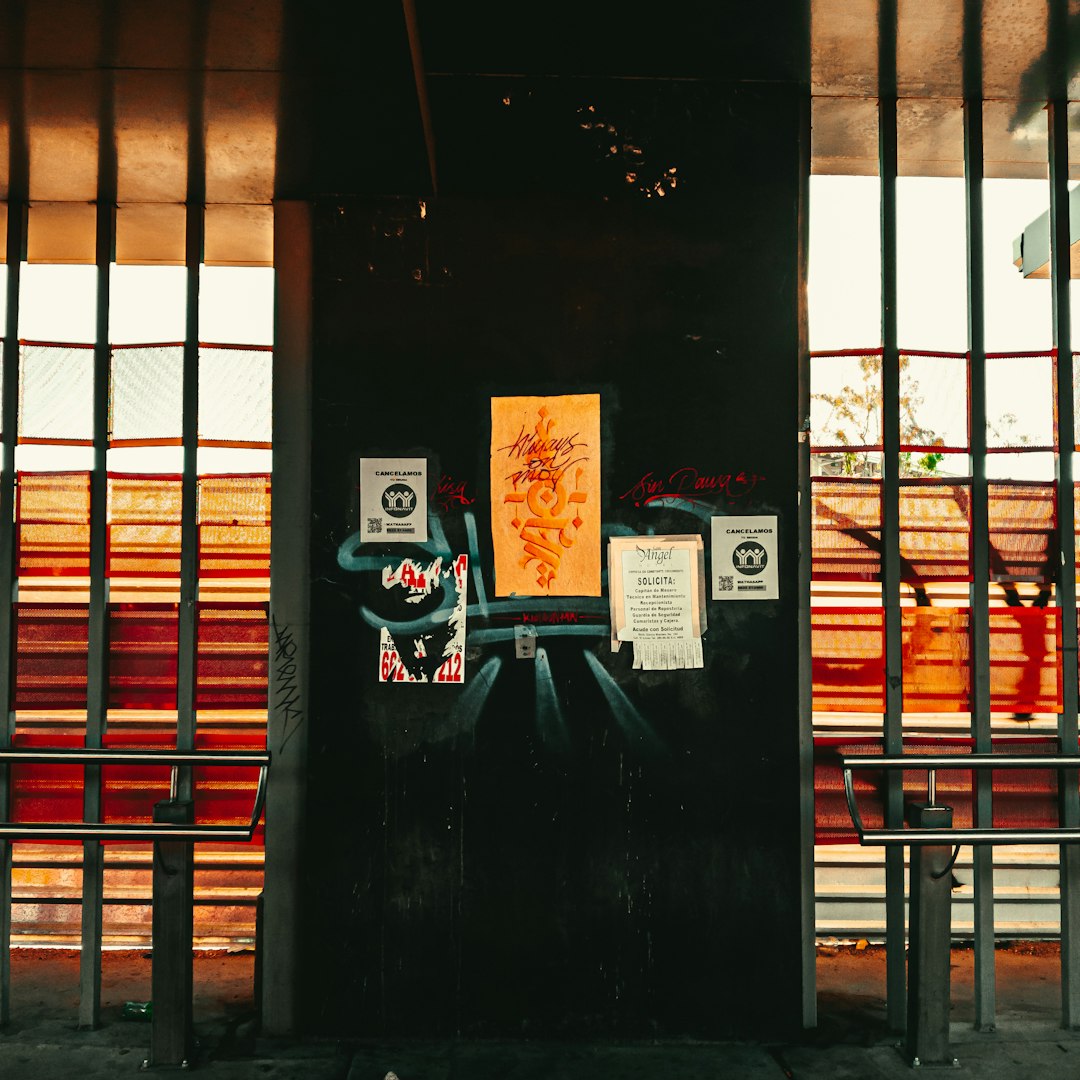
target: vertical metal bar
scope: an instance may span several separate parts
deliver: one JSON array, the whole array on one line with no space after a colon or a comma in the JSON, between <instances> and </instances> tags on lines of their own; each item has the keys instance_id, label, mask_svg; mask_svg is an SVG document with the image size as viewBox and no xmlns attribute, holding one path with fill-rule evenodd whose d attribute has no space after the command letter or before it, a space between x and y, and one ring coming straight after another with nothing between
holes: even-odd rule
<instances>
[{"instance_id":1,"label":"vertical metal bar","mask_svg":"<svg viewBox=\"0 0 1080 1080\"><path fill-rule=\"evenodd\" d=\"M21 242L25 235L25 205L9 205L7 248L8 267L7 290L7 315L5 328L3 377L0 395L2 418L0 425L0 749L10 748L14 732L14 619L13 615L15 552L14 502L15 498L14 452L17 432L19 365L17 325L21 250ZM0 841L0 1027L9 1021L11 901L11 842ZM9 805L8 766L0 766L0 817L7 819Z\"/></svg>"},{"instance_id":2,"label":"vertical metal bar","mask_svg":"<svg viewBox=\"0 0 1080 1080\"><path fill-rule=\"evenodd\" d=\"M9 202L8 211L6 309L3 376L0 398L2 413L2 434L0 438L0 749L10 749L14 735L15 659L14 629L15 557L14 503L15 497L14 453L17 435L20 356L18 342L18 304L21 263L25 256L26 222L26 204L22 201ZM10 971L12 842L0 841L0 1027L6 1026L10 1018ZM6 819L9 808L9 769L3 765L0 769L0 818Z\"/></svg>"},{"instance_id":3,"label":"vertical metal bar","mask_svg":"<svg viewBox=\"0 0 1080 1080\"><path fill-rule=\"evenodd\" d=\"M800 800L800 903L802 930L802 1021L805 1028L812 1028L817 1024L815 879L814 864L815 810L813 774L812 656L810 600L812 568L812 497L810 473L810 437L811 376L809 352L807 291L809 250L810 101L808 93L800 99L798 237L798 318L799 352L797 425L799 484L798 540L799 557L798 566L798 648Z\"/></svg>"},{"instance_id":4,"label":"vertical metal bar","mask_svg":"<svg viewBox=\"0 0 1080 1080\"><path fill-rule=\"evenodd\" d=\"M1063 708L1059 718L1058 733L1062 753L1076 754L1078 743L1077 707L1078 703L1076 575L1073 462L1075 437L1070 312L1070 233L1068 179L1068 99L1065 93L1048 103L1050 188L1051 275L1054 343L1056 357L1057 467L1057 525L1060 554L1060 571L1057 590L1062 639ZM1063 1026L1071 1028L1080 1026L1080 851L1076 845L1060 846L1062 1006ZM1075 769L1060 774L1061 823L1068 828L1080 825L1080 796ZM1064 34L1063 18L1058 18L1057 31ZM1061 6L1051 5L1051 15Z\"/></svg>"},{"instance_id":5,"label":"vertical metal bar","mask_svg":"<svg viewBox=\"0 0 1080 1080\"><path fill-rule=\"evenodd\" d=\"M278 201L274 212L275 330L273 385L273 496L275 508L271 521L271 610L269 711L267 740L274 762L267 788L263 943L265 951L260 964L263 1032L278 1037L298 1028L299 1004L301 848L306 800L310 549L312 325L313 240L311 206L305 202Z\"/></svg>"},{"instance_id":6,"label":"vertical metal bar","mask_svg":"<svg viewBox=\"0 0 1080 1080\"><path fill-rule=\"evenodd\" d=\"M200 265L202 257L204 209L202 204L188 204L187 211L187 326L185 338L183 368L183 459L179 620L178 631L177 748L183 750L195 749L195 698L197 666L198 523L197 518L198 481L197 476L198 426L199 302ZM180 769L177 793L181 799L191 798L191 770Z\"/></svg>"},{"instance_id":7,"label":"vertical metal bar","mask_svg":"<svg viewBox=\"0 0 1080 1080\"><path fill-rule=\"evenodd\" d=\"M970 632L972 699L971 732L976 753L991 753L989 595L989 539L986 420L984 241L983 183L984 175L984 148L981 57L981 0L970 0L965 4L964 99L964 129L969 367L969 443L972 477L971 507L972 581L970 589ZM977 844L973 849L974 894L975 1029L982 1031L994 1031L996 1010L994 907L993 888L993 846ZM974 825L986 828L992 827L992 772L982 769L974 773Z\"/></svg>"},{"instance_id":8,"label":"vertical metal bar","mask_svg":"<svg viewBox=\"0 0 1080 1080\"><path fill-rule=\"evenodd\" d=\"M186 235L185 248L186 282L186 320L183 362L182 427L183 468L182 478L180 586L178 629L177 749L194 750L196 723L198 561L198 492L197 469L198 445L200 269L203 257L205 221L205 176L204 87L208 12L207 0L198 0L193 21L189 89ZM179 771L177 789L179 799L193 798L191 769L184 768Z\"/></svg>"},{"instance_id":9,"label":"vertical metal bar","mask_svg":"<svg viewBox=\"0 0 1080 1080\"><path fill-rule=\"evenodd\" d=\"M109 653L109 587L106 571L107 531L107 455L109 440L111 357L109 342L110 272L115 244L116 161L114 137L113 75L107 63L102 70L96 215L96 305L93 395L93 466L90 479L90 573L86 747L101 749L107 724ZM83 845L79 1028L94 1029L100 1024L100 999L104 852L100 841L86 841ZM84 766L84 821L100 821L102 790L100 767ZM112 38L106 29L106 43Z\"/></svg>"},{"instance_id":10,"label":"vertical metal bar","mask_svg":"<svg viewBox=\"0 0 1080 1080\"><path fill-rule=\"evenodd\" d=\"M879 11L879 169L881 189L882 327L882 444L882 587L885 625L886 706L884 720L884 747L886 754L902 753L902 632L900 600L899 493L900 434L899 429L899 352L897 334L897 249L896 242L897 108L896 64L897 0L881 0ZM887 1017L890 1030L903 1031L906 1023L904 853L902 846L889 846L885 852ZM902 774L890 772L887 781L885 814L887 827L900 827L903 819Z\"/></svg>"},{"instance_id":11,"label":"vertical metal bar","mask_svg":"<svg viewBox=\"0 0 1080 1080\"><path fill-rule=\"evenodd\" d=\"M15 734L15 625L13 604L16 596L14 515L15 505L15 448L17 437L20 360L18 337L21 267L26 250L29 159L25 109L25 75L19 64L7 73L10 107L8 137L8 221L6 243L7 272L3 378L0 382L0 409L3 413L0 428L0 749L10 748ZM0 1027L6 1027L10 1019L10 961L12 873L12 843L0 840ZM25 53L25 6L13 5L6 19L6 36L18 57ZM10 804L9 770L0 766L0 818L7 818Z\"/></svg>"}]
</instances>

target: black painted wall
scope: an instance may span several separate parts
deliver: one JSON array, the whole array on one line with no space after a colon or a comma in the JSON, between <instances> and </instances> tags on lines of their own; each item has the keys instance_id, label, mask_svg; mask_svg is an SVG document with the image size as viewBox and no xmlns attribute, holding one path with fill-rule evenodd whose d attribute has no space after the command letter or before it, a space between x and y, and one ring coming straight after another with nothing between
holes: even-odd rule
<instances>
[{"instance_id":1,"label":"black painted wall","mask_svg":"<svg viewBox=\"0 0 1080 1080\"><path fill-rule=\"evenodd\" d=\"M493 80L433 82L434 117L454 135L439 146L444 192L438 198L325 196L316 206L310 791L303 992L309 1029L357 1035L724 1036L791 1031L800 1021L796 608L799 91L794 85L662 81L516 80L510 93ZM451 549L467 551L466 512L474 515L488 594L493 596L487 481L491 395L599 391L602 404L603 522L705 536L712 512L780 516L780 601L709 604L704 671L632 672L629 647L613 655L605 638L545 637L561 719L538 699L535 662L514 659L512 643L468 644L466 687L377 683L378 632L359 615L363 604L379 612L376 574L341 569L338 549L352 550L357 457L427 455L432 479L449 473L475 502L439 514ZM628 493L645 473L664 479L683 467L732 478L726 491L706 495L703 513L638 506ZM470 610L468 631L503 625ZM408 549L369 547L365 554L402 556Z\"/></svg>"}]
</instances>

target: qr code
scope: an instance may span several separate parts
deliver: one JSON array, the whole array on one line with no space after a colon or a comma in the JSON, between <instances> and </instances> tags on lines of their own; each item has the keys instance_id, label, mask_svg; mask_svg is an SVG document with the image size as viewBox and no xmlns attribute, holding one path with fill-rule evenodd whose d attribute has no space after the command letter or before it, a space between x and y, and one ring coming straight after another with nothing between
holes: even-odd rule
<instances>
[{"instance_id":1,"label":"qr code","mask_svg":"<svg viewBox=\"0 0 1080 1080\"><path fill-rule=\"evenodd\" d=\"M733 576L718 576L718 591L733 591Z\"/></svg>"},{"instance_id":2,"label":"qr code","mask_svg":"<svg viewBox=\"0 0 1080 1080\"><path fill-rule=\"evenodd\" d=\"M380 517L369 517L367 520L367 534L377 534L383 532L383 519Z\"/></svg>"}]
</instances>

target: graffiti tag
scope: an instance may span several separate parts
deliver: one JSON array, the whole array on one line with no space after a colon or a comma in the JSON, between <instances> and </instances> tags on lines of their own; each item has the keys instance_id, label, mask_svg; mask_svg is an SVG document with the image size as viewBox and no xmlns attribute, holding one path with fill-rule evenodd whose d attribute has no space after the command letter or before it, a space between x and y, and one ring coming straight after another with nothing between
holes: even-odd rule
<instances>
[{"instance_id":1,"label":"graffiti tag","mask_svg":"<svg viewBox=\"0 0 1080 1080\"><path fill-rule=\"evenodd\" d=\"M429 497L430 505L444 512L448 512L453 507L463 507L470 506L475 502L475 498L467 496L467 481L459 480L448 474L443 474L437 482Z\"/></svg>"},{"instance_id":2,"label":"graffiti tag","mask_svg":"<svg viewBox=\"0 0 1080 1080\"><path fill-rule=\"evenodd\" d=\"M734 500L749 495L764 477L752 472L740 471L736 473L706 472L692 466L681 466L665 476L659 475L653 470L647 472L618 497L621 501L629 501L640 507L659 500L674 497L694 502L712 496L719 496Z\"/></svg>"},{"instance_id":3,"label":"graffiti tag","mask_svg":"<svg viewBox=\"0 0 1080 1080\"><path fill-rule=\"evenodd\" d=\"M292 631L288 625L279 625L273 616L271 620L275 643L274 675L275 706L281 716L281 741L279 751L283 751L303 723L303 713L300 707L300 692L297 657L298 646Z\"/></svg>"}]
</instances>

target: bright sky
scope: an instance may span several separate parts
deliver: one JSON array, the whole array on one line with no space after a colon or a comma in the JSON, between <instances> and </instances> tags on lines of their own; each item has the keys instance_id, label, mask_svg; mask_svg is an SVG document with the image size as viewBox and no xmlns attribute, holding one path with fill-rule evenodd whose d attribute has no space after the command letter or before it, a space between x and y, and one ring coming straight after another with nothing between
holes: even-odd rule
<instances>
[{"instance_id":1,"label":"bright sky","mask_svg":"<svg viewBox=\"0 0 1080 1080\"><path fill-rule=\"evenodd\" d=\"M19 337L31 341L93 343L95 332L96 268L91 265L23 265L20 284ZM184 267L113 266L111 270L110 342L114 344L182 342L185 336L186 274ZM203 267L200 276L200 338L205 343L273 345L273 272L272 268ZM87 469L92 466L92 448L25 444L16 447L16 468L23 470ZM107 467L116 471L180 472L183 466L180 447L110 448ZM200 447L198 452L199 472L231 472L270 471L270 450ZM4 310L6 266L0 270L0 320Z\"/></svg>"},{"instance_id":2,"label":"bright sky","mask_svg":"<svg viewBox=\"0 0 1080 1080\"><path fill-rule=\"evenodd\" d=\"M879 184L878 177L818 176L811 177L809 331L812 351L880 346L880 273ZM963 179L952 178L898 178L897 185L898 340L901 348L963 352L967 349L965 214ZM1052 340L1050 282L1023 278L1012 263L1012 243L1028 223L1047 209L1049 194L1046 180L985 180L984 189L986 351L1049 350ZM989 360L988 365L988 417L992 425L1032 444L1044 442L1052 422L1052 392L1049 360ZM966 405L962 364L916 359L909 370L924 400L918 422L951 442L963 436ZM1052 462L1042 455L994 455L989 467L1000 475L1052 477ZM852 378L852 364L819 359L812 364L813 389L833 392ZM1072 303L1073 342L1080 345L1080 299ZM965 472L966 464L957 459L957 468L941 465L951 472Z\"/></svg>"}]
</instances>

